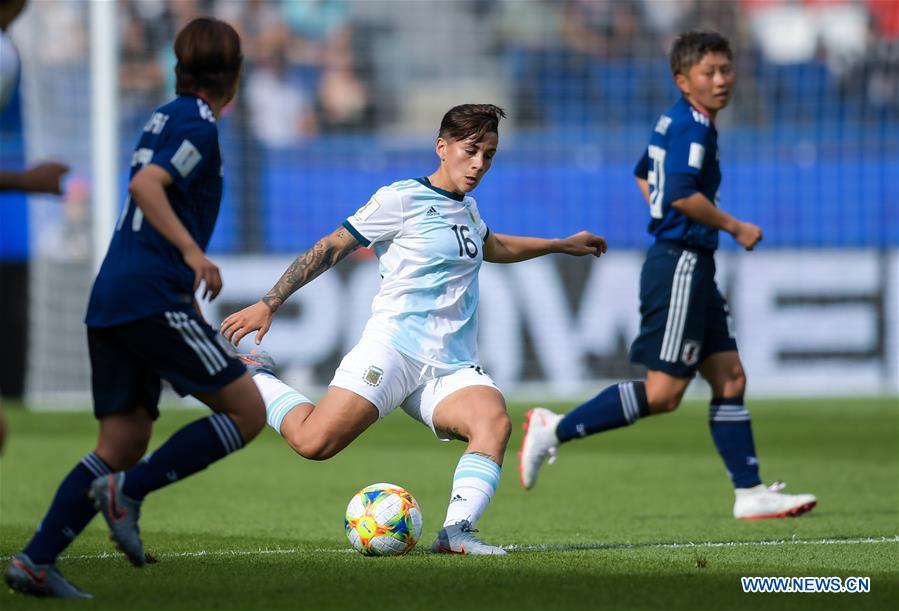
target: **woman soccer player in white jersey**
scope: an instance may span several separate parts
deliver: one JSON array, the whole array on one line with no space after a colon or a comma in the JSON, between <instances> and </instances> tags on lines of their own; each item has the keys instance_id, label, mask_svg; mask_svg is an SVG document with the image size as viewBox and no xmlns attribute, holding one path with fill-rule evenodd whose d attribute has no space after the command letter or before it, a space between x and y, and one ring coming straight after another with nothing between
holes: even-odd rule
<instances>
[{"instance_id":1,"label":"woman soccer player in white jersey","mask_svg":"<svg viewBox=\"0 0 899 611\"><path fill-rule=\"evenodd\" d=\"M332 457L397 406L432 429L440 440L463 439L468 445L456 469L446 520L431 550L438 553L505 554L502 548L484 544L471 531L495 492L510 432L510 422L501 392L479 365L477 343L478 272L482 262L513 263L552 253L599 256L607 250L604 239L584 231L564 239L546 239L490 233L473 198L468 196L490 168L498 145L498 125L504 110L490 104L467 104L451 108L443 118L435 146L440 165L429 177L399 181L381 189L343 224L294 261L271 290L259 302L225 318L220 330L234 344L255 330L257 345L271 326L274 314L290 295L361 246L373 247L379 260L382 282L361 340L342 360L326 394L315 408L309 400L273 376L271 358L263 353L246 357L265 402L269 424L303 457L319 461Z\"/></svg>"}]
</instances>

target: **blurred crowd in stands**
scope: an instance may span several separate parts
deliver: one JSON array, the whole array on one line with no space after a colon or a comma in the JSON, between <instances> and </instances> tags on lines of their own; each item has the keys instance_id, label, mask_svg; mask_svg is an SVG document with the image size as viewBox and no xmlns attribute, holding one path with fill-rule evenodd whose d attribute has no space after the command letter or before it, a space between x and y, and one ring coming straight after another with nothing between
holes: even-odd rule
<instances>
[{"instance_id":1,"label":"blurred crowd in stands","mask_svg":"<svg viewBox=\"0 0 899 611\"><path fill-rule=\"evenodd\" d=\"M741 79L733 110L722 118L727 122L753 125L852 120L899 121L899 0L157 0L119 0L122 110L136 122L173 91L171 42L175 33L190 17L211 13L234 24L243 36L247 63L240 102L249 129L261 144L275 149L289 147L320 134L359 132L417 133L433 129L434 118L450 103L486 98L509 107L511 120L521 129L576 129L647 123L676 96L664 57L675 34L689 28L714 28L731 37ZM68 46L78 43L75 22L66 24ZM49 19L66 20L57 7Z\"/></svg>"},{"instance_id":2,"label":"blurred crowd in stands","mask_svg":"<svg viewBox=\"0 0 899 611\"><path fill-rule=\"evenodd\" d=\"M120 2L122 62L121 67L121 88L131 100L161 100L170 95L174 84L171 43L176 32L192 18L202 14L213 15L234 25L242 35L246 65L242 85L242 98L249 112L252 131L263 142L273 147L287 146L320 132L353 130L371 127L373 106L367 81L370 74L358 61L348 3L342 0L285 1L277 0L171 0L155 2L137 1Z\"/></svg>"}]
</instances>

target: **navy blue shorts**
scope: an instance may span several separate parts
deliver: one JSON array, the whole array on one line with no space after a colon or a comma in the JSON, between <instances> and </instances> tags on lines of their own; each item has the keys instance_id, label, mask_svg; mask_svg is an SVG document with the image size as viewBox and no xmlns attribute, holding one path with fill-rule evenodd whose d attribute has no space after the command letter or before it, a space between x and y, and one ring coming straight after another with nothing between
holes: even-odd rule
<instances>
[{"instance_id":1,"label":"navy blue shorts","mask_svg":"<svg viewBox=\"0 0 899 611\"><path fill-rule=\"evenodd\" d=\"M243 364L227 352L223 339L192 309L158 314L111 327L88 327L88 335L95 417L100 418L106 415L131 411L137 407L144 407L155 421L159 414L158 404L161 387L161 378L165 378L180 395L217 391L238 378L246 371Z\"/></svg>"},{"instance_id":2,"label":"navy blue shorts","mask_svg":"<svg viewBox=\"0 0 899 611\"><path fill-rule=\"evenodd\" d=\"M712 251L685 248L671 242L658 242L650 248L643 266L640 279L641 325L639 335L632 345L630 353L631 362L645 365L648 369L683 378L693 378L699 366L708 356L720 352L737 350L727 305L715 282L715 263Z\"/></svg>"}]
</instances>

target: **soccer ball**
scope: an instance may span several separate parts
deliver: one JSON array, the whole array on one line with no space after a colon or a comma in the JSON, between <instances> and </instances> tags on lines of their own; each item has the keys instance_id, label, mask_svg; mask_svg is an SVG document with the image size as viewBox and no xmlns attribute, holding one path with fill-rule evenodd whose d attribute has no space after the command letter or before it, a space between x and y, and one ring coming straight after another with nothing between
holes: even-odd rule
<instances>
[{"instance_id":1,"label":"soccer ball","mask_svg":"<svg viewBox=\"0 0 899 611\"><path fill-rule=\"evenodd\" d=\"M422 519L420 507L412 495L402 487L388 483L376 483L361 489L349 502L345 517L345 528L347 536L354 549L367 556L379 556L402 555L414 548L421 534L422 526Z\"/></svg>"}]
</instances>

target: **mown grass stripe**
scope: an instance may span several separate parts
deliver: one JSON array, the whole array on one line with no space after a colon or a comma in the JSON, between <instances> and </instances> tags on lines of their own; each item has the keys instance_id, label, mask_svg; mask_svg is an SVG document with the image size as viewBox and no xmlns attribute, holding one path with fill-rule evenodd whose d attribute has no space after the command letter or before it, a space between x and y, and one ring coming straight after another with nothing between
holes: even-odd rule
<instances>
[{"instance_id":1,"label":"mown grass stripe","mask_svg":"<svg viewBox=\"0 0 899 611\"><path fill-rule=\"evenodd\" d=\"M892 543L899 543L899 535L891 537L857 538L842 539L836 538L808 539L783 539L750 541L658 542L637 543L549 544L514 545L502 546L506 550L515 552L570 551L650 549L720 548L804 545L862 545ZM237 557L296 554L350 553L355 551L348 548L318 548L314 549L294 548L264 548L253 550L201 550L152 554L157 558ZM61 556L60 560L85 560L123 558L122 554L110 552L103 552L96 554L70 555ZM4 562L12 557L3 557Z\"/></svg>"}]
</instances>

